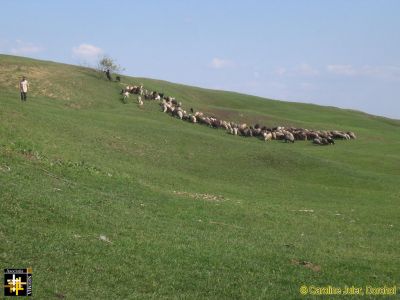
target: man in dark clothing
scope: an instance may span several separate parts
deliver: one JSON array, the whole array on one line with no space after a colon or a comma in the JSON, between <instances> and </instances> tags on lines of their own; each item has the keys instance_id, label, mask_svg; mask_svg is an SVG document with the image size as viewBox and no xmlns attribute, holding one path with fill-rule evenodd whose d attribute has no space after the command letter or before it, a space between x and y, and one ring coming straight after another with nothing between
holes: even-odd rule
<instances>
[{"instance_id":1,"label":"man in dark clothing","mask_svg":"<svg viewBox=\"0 0 400 300\"><path fill-rule=\"evenodd\" d=\"M111 76L110 71L108 68L106 71L106 75L109 81L113 80L112 79Z\"/></svg>"}]
</instances>

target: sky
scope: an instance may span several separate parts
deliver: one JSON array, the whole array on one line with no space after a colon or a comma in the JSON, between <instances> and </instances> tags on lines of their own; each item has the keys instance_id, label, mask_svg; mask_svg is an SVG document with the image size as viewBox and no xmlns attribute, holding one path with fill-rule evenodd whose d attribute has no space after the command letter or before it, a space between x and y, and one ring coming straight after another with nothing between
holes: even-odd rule
<instances>
[{"instance_id":1,"label":"sky","mask_svg":"<svg viewBox=\"0 0 400 300\"><path fill-rule=\"evenodd\" d=\"M228 90L281 100L319 104L359 110L378 115L400 119L400 0L338 0L332 1L306 0L254 1L218 0L118 1L89 1L1 0L0 53L24 56L79 65L95 65L101 55L109 55L125 68L124 74L128 75L160 79L207 88Z\"/></svg>"}]
</instances>

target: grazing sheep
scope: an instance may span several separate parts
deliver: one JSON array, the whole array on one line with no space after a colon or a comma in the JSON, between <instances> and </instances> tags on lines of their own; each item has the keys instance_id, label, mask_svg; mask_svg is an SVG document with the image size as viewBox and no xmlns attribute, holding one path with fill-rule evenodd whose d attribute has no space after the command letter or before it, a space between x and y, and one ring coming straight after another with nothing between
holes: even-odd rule
<instances>
[{"instance_id":1,"label":"grazing sheep","mask_svg":"<svg viewBox=\"0 0 400 300\"><path fill-rule=\"evenodd\" d=\"M289 142L293 143L295 142L295 138L294 138L293 134L287 131L286 131L284 135L283 139L286 143Z\"/></svg>"},{"instance_id":2,"label":"grazing sheep","mask_svg":"<svg viewBox=\"0 0 400 300\"><path fill-rule=\"evenodd\" d=\"M195 116L193 115L189 115L189 118L190 122L195 123L197 123L197 120Z\"/></svg>"},{"instance_id":3,"label":"grazing sheep","mask_svg":"<svg viewBox=\"0 0 400 300\"><path fill-rule=\"evenodd\" d=\"M324 145L329 145L329 143L327 139L328 138L322 138L321 140L321 144Z\"/></svg>"},{"instance_id":4,"label":"grazing sheep","mask_svg":"<svg viewBox=\"0 0 400 300\"><path fill-rule=\"evenodd\" d=\"M196 112L195 115L197 117L203 117L204 114L201 112Z\"/></svg>"},{"instance_id":5,"label":"grazing sheep","mask_svg":"<svg viewBox=\"0 0 400 300\"><path fill-rule=\"evenodd\" d=\"M308 139L312 139L315 140L313 139L318 139L320 138L318 134L319 133L313 132L307 132L306 134Z\"/></svg>"},{"instance_id":6,"label":"grazing sheep","mask_svg":"<svg viewBox=\"0 0 400 300\"><path fill-rule=\"evenodd\" d=\"M252 130L253 134L253 136L257 136L256 137L261 135L261 129L257 123L256 126L258 125L257 129L256 127Z\"/></svg>"},{"instance_id":7,"label":"grazing sheep","mask_svg":"<svg viewBox=\"0 0 400 300\"><path fill-rule=\"evenodd\" d=\"M168 105L165 103L161 103L161 109L164 113L167 112L168 108Z\"/></svg>"},{"instance_id":8,"label":"grazing sheep","mask_svg":"<svg viewBox=\"0 0 400 300\"><path fill-rule=\"evenodd\" d=\"M326 138L330 136L331 135L327 133L329 132L323 131L319 131L319 136L323 138Z\"/></svg>"},{"instance_id":9,"label":"grazing sheep","mask_svg":"<svg viewBox=\"0 0 400 300\"><path fill-rule=\"evenodd\" d=\"M225 121L221 121L221 126L226 130L227 130L232 127Z\"/></svg>"},{"instance_id":10,"label":"grazing sheep","mask_svg":"<svg viewBox=\"0 0 400 300\"><path fill-rule=\"evenodd\" d=\"M185 112L187 111L183 111L183 119L181 120L190 121L190 115Z\"/></svg>"},{"instance_id":11,"label":"grazing sheep","mask_svg":"<svg viewBox=\"0 0 400 300\"><path fill-rule=\"evenodd\" d=\"M267 141L272 140L272 136L273 137L271 132L267 132L266 131L262 132L262 134L264 141Z\"/></svg>"},{"instance_id":12,"label":"grazing sheep","mask_svg":"<svg viewBox=\"0 0 400 300\"><path fill-rule=\"evenodd\" d=\"M281 140L284 139L285 135L283 132L277 131L279 132L275 132L275 136L277 140Z\"/></svg>"},{"instance_id":13,"label":"grazing sheep","mask_svg":"<svg viewBox=\"0 0 400 300\"><path fill-rule=\"evenodd\" d=\"M217 118L213 116L208 116L201 112L194 112L193 108L190 108L190 115L182 108L182 102L178 102L174 97L166 96L162 93L155 91L149 91L144 89L142 84L139 86L127 86L119 92L123 97L124 103L130 94L138 94L137 100L139 105L143 106L142 95L146 99L152 99L159 100L161 111L165 112L177 117L182 120L188 121L192 123L200 123L215 128L223 128L232 135L239 135L247 137L258 137L264 141L275 140L283 140L287 143L289 142L293 143L297 140L312 140L315 145L335 145L334 139L356 139L354 132L349 131L345 132L336 130L332 131L322 130L312 130L300 128L279 126L271 128L257 124L253 126L249 126L245 123L238 124L233 122L228 122Z\"/></svg>"},{"instance_id":14,"label":"grazing sheep","mask_svg":"<svg viewBox=\"0 0 400 300\"><path fill-rule=\"evenodd\" d=\"M299 131L294 133L295 139L300 140L307 140L307 134L305 132Z\"/></svg>"},{"instance_id":15,"label":"grazing sheep","mask_svg":"<svg viewBox=\"0 0 400 300\"><path fill-rule=\"evenodd\" d=\"M245 123L243 123L239 125L238 128L242 130L245 130L243 129L247 128L247 124Z\"/></svg>"},{"instance_id":16,"label":"grazing sheep","mask_svg":"<svg viewBox=\"0 0 400 300\"><path fill-rule=\"evenodd\" d=\"M242 134L247 137L252 137L253 135L252 136L252 131L251 129L247 127L248 128L243 129Z\"/></svg>"},{"instance_id":17,"label":"grazing sheep","mask_svg":"<svg viewBox=\"0 0 400 300\"><path fill-rule=\"evenodd\" d=\"M321 139L319 138L314 138L313 143L318 145L322 145Z\"/></svg>"},{"instance_id":18,"label":"grazing sheep","mask_svg":"<svg viewBox=\"0 0 400 300\"><path fill-rule=\"evenodd\" d=\"M176 114L178 117L178 118L182 120L183 118L183 112L181 110L177 110L176 113Z\"/></svg>"},{"instance_id":19,"label":"grazing sheep","mask_svg":"<svg viewBox=\"0 0 400 300\"><path fill-rule=\"evenodd\" d=\"M126 90L123 94L123 98L124 102L128 97L129 99L129 92L127 91Z\"/></svg>"},{"instance_id":20,"label":"grazing sheep","mask_svg":"<svg viewBox=\"0 0 400 300\"><path fill-rule=\"evenodd\" d=\"M331 131L331 134L333 138L338 139L350 139L350 136L342 132L336 131Z\"/></svg>"},{"instance_id":21,"label":"grazing sheep","mask_svg":"<svg viewBox=\"0 0 400 300\"><path fill-rule=\"evenodd\" d=\"M167 108L167 113L169 113L173 114L174 110L175 112L175 107L168 105Z\"/></svg>"},{"instance_id":22,"label":"grazing sheep","mask_svg":"<svg viewBox=\"0 0 400 300\"><path fill-rule=\"evenodd\" d=\"M354 134L355 133L350 131L346 133L350 136L351 139L356 139L356 135Z\"/></svg>"},{"instance_id":23,"label":"grazing sheep","mask_svg":"<svg viewBox=\"0 0 400 300\"><path fill-rule=\"evenodd\" d=\"M203 120L205 124L211 127L212 127L212 123L210 119L211 118L204 118Z\"/></svg>"},{"instance_id":24,"label":"grazing sheep","mask_svg":"<svg viewBox=\"0 0 400 300\"><path fill-rule=\"evenodd\" d=\"M334 139L330 138L327 138L328 143L332 145L336 144L335 143Z\"/></svg>"}]
</instances>

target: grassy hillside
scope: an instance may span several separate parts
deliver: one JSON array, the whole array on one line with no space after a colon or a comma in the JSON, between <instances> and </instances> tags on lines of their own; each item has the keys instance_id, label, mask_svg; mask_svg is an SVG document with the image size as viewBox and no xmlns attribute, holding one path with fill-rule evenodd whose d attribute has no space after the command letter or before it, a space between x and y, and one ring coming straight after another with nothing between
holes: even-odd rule
<instances>
[{"instance_id":1,"label":"grassy hillside","mask_svg":"<svg viewBox=\"0 0 400 300\"><path fill-rule=\"evenodd\" d=\"M123 83L143 83L146 88L161 91L182 101L185 107L191 107L234 121L258 122L267 125L290 125L316 129L353 130L360 138L350 141L338 141L334 147L317 147L306 141L287 144L277 141L265 143L258 140L231 136L222 131L180 121L160 112L157 103L148 102L140 109L131 98L129 104L122 104L119 97L120 83L106 81L100 74L85 68L10 56L0 55L0 268L32 266L33 270L33 294L38 299L205 299L308 299L299 293L300 285L331 286L400 285L399 251L400 147L400 121L373 116L358 112L314 105L276 101L234 93L201 89L149 79L123 77ZM27 76L31 86L27 103L20 103L17 86L21 75Z\"/></svg>"}]
</instances>

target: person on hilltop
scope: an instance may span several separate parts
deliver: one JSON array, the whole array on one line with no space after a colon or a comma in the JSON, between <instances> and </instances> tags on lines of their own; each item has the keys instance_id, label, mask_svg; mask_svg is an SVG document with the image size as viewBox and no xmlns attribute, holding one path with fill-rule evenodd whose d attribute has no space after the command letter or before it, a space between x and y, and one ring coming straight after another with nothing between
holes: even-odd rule
<instances>
[{"instance_id":1,"label":"person on hilltop","mask_svg":"<svg viewBox=\"0 0 400 300\"><path fill-rule=\"evenodd\" d=\"M107 69L106 72L105 72L108 79L110 82L112 80L111 76L110 69Z\"/></svg>"},{"instance_id":2,"label":"person on hilltop","mask_svg":"<svg viewBox=\"0 0 400 300\"><path fill-rule=\"evenodd\" d=\"M29 84L26 78L23 76L21 81L20 82L20 93L21 101L26 101L27 99L27 94L29 86Z\"/></svg>"}]
</instances>

